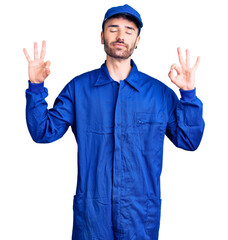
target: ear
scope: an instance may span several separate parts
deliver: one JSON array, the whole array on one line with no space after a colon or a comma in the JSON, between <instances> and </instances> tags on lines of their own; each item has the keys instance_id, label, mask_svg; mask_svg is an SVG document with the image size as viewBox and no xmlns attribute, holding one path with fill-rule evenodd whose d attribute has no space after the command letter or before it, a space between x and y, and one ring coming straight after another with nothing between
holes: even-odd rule
<instances>
[{"instance_id":1,"label":"ear","mask_svg":"<svg viewBox=\"0 0 228 240\"><path fill-rule=\"evenodd\" d=\"M104 44L104 34L102 30L101 35L101 44Z\"/></svg>"},{"instance_id":2,"label":"ear","mask_svg":"<svg viewBox=\"0 0 228 240\"><path fill-rule=\"evenodd\" d=\"M139 43L140 39L140 35L139 37L138 35L135 46L137 47Z\"/></svg>"}]
</instances>

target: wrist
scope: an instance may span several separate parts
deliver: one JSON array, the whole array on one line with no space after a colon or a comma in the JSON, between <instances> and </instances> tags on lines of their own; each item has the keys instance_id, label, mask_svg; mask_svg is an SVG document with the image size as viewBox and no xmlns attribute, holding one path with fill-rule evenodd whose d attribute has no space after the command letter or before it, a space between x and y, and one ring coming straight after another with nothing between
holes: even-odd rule
<instances>
[{"instance_id":1,"label":"wrist","mask_svg":"<svg viewBox=\"0 0 228 240\"><path fill-rule=\"evenodd\" d=\"M180 88L181 90L186 91L190 91L195 89L195 86L193 85L189 86L184 86Z\"/></svg>"},{"instance_id":2,"label":"wrist","mask_svg":"<svg viewBox=\"0 0 228 240\"><path fill-rule=\"evenodd\" d=\"M33 84L39 84L43 83L43 81L41 82L29 79L29 82Z\"/></svg>"}]
</instances>

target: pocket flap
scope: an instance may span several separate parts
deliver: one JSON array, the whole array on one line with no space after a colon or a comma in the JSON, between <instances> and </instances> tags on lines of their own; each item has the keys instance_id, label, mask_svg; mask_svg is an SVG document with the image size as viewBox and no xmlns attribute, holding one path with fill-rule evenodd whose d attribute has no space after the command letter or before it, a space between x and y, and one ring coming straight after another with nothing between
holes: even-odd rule
<instances>
[{"instance_id":1,"label":"pocket flap","mask_svg":"<svg viewBox=\"0 0 228 240\"><path fill-rule=\"evenodd\" d=\"M154 113L138 112L136 114L136 118L137 124L148 123L161 123L163 122L162 115L163 114Z\"/></svg>"}]
</instances>

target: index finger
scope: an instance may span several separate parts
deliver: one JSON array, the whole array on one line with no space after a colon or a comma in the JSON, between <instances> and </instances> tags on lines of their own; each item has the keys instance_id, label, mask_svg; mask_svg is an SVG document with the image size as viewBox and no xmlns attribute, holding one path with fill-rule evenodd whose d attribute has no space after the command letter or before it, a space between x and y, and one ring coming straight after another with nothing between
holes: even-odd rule
<instances>
[{"instance_id":1,"label":"index finger","mask_svg":"<svg viewBox=\"0 0 228 240\"><path fill-rule=\"evenodd\" d=\"M190 53L188 48L186 51L186 63L187 67L190 67Z\"/></svg>"},{"instance_id":2,"label":"index finger","mask_svg":"<svg viewBox=\"0 0 228 240\"><path fill-rule=\"evenodd\" d=\"M38 57L38 51L37 42L34 42L34 59L35 61Z\"/></svg>"},{"instance_id":3,"label":"index finger","mask_svg":"<svg viewBox=\"0 0 228 240\"><path fill-rule=\"evenodd\" d=\"M177 48L179 60L182 67L185 63L184 62L184 61L181 51L180 47Z\"/></svg>"},{"instance_id":4,"label":"index finger","mask_svg":"<svg viewBox=\"0 0 228 240\"><path fill-rule=\"evenodd\" d=\"M40 57L42 59L44 59L46 52L46 42L44 39L42 42L42 47Z\"/></svg>"},{"instance_id":5,"label":"index finger","mask_svg":"<svg viewBox=\"0 0 228 240\"><path fill-rule=\"evenodd\" d=\"M31 59L26 49L24 47L23 50L25 56L29 63L31 60Z\"/></svg>"},{"instance_id":6,"label":"index finger","mask_svg":"<svg viewBox=\"0 0 228 240\"><path fill-rule=\"evenodd\" d=\"M194 70L196 70L200 62L200 56L198 56L196 62L193 67Z\"/></svg>"}]
</instances>

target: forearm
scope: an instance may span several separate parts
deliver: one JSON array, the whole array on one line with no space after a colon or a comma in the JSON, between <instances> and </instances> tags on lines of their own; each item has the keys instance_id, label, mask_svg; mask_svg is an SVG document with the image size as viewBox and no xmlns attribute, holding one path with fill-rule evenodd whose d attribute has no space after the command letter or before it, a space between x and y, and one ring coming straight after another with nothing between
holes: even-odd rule
<instances>
[{"instance_id":1,"label":"forearm","mask_svg":"<svg viewBox=\"0 0 228 240\"><path fill-rule=\"evenodd\" d=\"M169 120L167 128L166 134L175 145L176 146L183 149L193 151L197 149L201 141L203 134L205 123L203 119L203 105L201 101L196 96L196 89L190 91L186 91L180 90L181 94L181 99L177 103L176 107L173 112Z\"/></svg>"}]
</instances>

